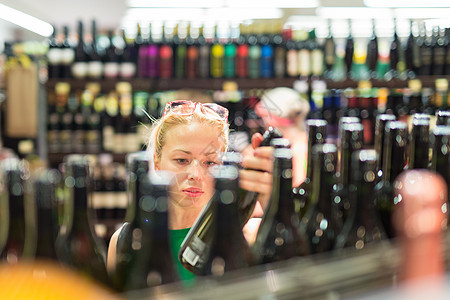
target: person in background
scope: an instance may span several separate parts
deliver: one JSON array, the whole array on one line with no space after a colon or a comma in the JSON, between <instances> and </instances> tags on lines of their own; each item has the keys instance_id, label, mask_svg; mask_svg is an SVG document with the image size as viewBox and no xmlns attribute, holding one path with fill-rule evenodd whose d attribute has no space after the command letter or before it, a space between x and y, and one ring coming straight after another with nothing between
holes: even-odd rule
<instances>
[{"instance_id":1,"label":"person in background","mask_svg":"<svg viewBox=\"0 0 450 300\"><path fill-rule=\"evenodd\" d=\"M229 129L228 122L228 109L213 103L199 103L182 100L176 100L168 103L165 107L163 116L153 124L148 147L150 156L153 160L150 164L150 170L164 170L173 172L175 176L175 183L170 191L169 214L169 232L172 254L181 278L185 280L192 280L195 276L182 266L177 257L181 244L199 214L214 194L214 180L208 172L209 168L220 163L220 154L227 150ZM262 171L240 170L240 188L252 191L259 192L261 196L259 200L263 202L267 202L270 195L272 182L272 157L273 149L269 147L259 147L252 155L248 155L242 162L243 168L263 170ZM114 269L115 265L117 241L122 227L111 238L108 251L107 268L111 273ZM256 233L249 230L244 230L253 240ZM259 145L255 139L255 147ZM264 208L266 203L261 204Z\"/></svg>"},{"instance_id":2,"label":"person in background","mask_svg":"<svg viewBox=\"0 0 450 300\"><path fill-rule=\"evenodd\" d=\"M288 139L291 143L291 148L293 152L293 186L299 186L306 178L307 147L306 118L310 109L309 101L301 97L300 93L290 88L282 87L278 87L267 92L262 96L260 101L255 107L255 111L262 119L267 127L271 126L276 128L282 133L283 137ZM252 145L255 146L262 138L258 133L252 137ZM245 149L244 155L248 154L249 149Z\"/></svg>"}]
</instances>

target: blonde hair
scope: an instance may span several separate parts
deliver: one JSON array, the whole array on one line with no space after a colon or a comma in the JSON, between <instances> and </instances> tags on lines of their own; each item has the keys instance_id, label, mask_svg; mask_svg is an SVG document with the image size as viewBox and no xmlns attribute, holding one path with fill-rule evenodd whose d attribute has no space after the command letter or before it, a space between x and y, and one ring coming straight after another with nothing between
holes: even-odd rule
<instances>
[{"instance_id":1,"label":"blonde hair","mask_svg":"<svg viewBox=\"0 0 450 300\"><path fill-rule=\"evenodd\" d=\"M218 138L223 142L224 148L220 151L226 151L228 144L229 126L228 122L218 119L211 118L196 110L190 115L181 115L174 113L169 113L154 122L151 128L147 146L151 159L155 153L158 159L161 158L161 152L166 140L167 132L172 128L179 125L187 125L196 122L205 123L218 129L219 133Z\"/></svg>"}]
</instances>

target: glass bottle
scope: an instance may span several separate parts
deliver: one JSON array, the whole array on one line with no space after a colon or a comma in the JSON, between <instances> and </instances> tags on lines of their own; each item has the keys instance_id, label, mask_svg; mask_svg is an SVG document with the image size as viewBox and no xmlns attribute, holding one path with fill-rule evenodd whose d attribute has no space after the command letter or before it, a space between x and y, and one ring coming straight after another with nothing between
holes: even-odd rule
<instances>
[{"instance_id":1,"label":"glass bottle","mask_svg":"<svg viewBox=\"0 0 450 300\"><path fill-rule=\"evenodd\" d=\"M395 206L399 204L401 200L394 192L394 188L396 185L396 178L404 169L406 164L406 160L408 136L408 129L406 123L399 121L391 121L386 124L386 129L384 137L384 143L383 162L382 167L383 171L381 179L376 185L374 189L375 199L375 206L388 238L392 238L396 236L394 225L392 223L392 214Z\"/></svg>"},{"instance_id":2,"label":"glass bottle","mask_svg":"<svg viewBox=\"0 0 450 300\"><path fill-rule=\"evenodd\" d=\"M64 205L64 215L63 224L59 235L56 242L59 260L84 274L87 277L107 285L109 284L109 280L106 270L106 247L103 242L99 239L94 230L95 215L91 206L91 193L92 183L89 171L89 164L86 156L72 154L65 157L64 166L65 170L64 183L65 183L66 197Z\"/></svg>"},{"instance_id":3,"label":"glass bottle","mask_svg":"<svg viewBox=\"0 0 450 300\"><path fill-rule=\"evenodd\" d=\"M413 118L411 132L410 132L408 144L409 144L408 155L408 169L419 169L417 168L427 169L429 161L429 134L430 122L429 117L424 119L420 118L416 113Z\"/></svg>"},{"instance_id":4,"label":"glass bottle","mask_svg":"<svg viewBox=\"0 0 450 300\"><path fill-rule=\"evenodd\" d=\"M436 126L445 125L450 125L450 112L448 109L447 111L443 110L439 110L435 112L436 118Z\"/></svg>"},{"instance_id":5,"label":"glass bottle","mask_svg":"<svg viewBox=\"0 0 450 300\"><path fill-rule=\"evenodd\" d=\"M50 260L57 260L56 240L59 230L58 210L56 196L56 187L59 183L61 179L61 174L56 170L49 170L45 169L40 171L34 178L34 189L37 217L36 227L37 237L35 258Z\"/></svg>"},{"instance_id":6,"label":"glass bottle","mask_svg":"<svg viewBox=\"0 0 450 300\"><path fill-rule=\"evenodd\" d=\"M375 150L358 150L352 156L352 163L353 167L349 192L349 196L351 201L351 211L348 217L345 221L342 231L337 238L336 249L349 248L357 250L361 250L365 248L369 245L380 241L386 237L385 232L374 206L374 195L373 191L375 186L377 154Z\"/></svg>"},{"instance_id":7,"label":"glass bottle","mask_svg":"<svg viewBox=\"0 0 450 300\"><path fill-rule=\"evenodd\" d=\"M295 212L292 188L292 150L281 148L274 151L274 158L273 181L272 191L269 203L260 225L255 242L252 248L256 263L270 263L287 259L297 256L303 256L309 253L306 234L300 228L300 219L298 213Z\"/></svg>"},{"instance_id":8,"label":"glass bottle","mask_svg":"<svg viewBox=\"0 0 450 300\"><path fill-rule=\"evenodd\" d=\"M334 202L338 209L338 215L345 223L351 211L350 189L351 177L355 167L353 164L352 157L353 153L363 148L363 126L359 123L348 123L342 125L342 131L340 155L339 166L339 174L336 187L334 191Z\"/></svg>"},{"instance_id":9,"label":"glass bottle","mask_svg":"<svg viewBox=\"0 0 450 300\"><path fill-rule=\"evenodd\" d=\"M450 188L450 125L442 126L440 125L435 127L434 128L431 135L432 141L432 149L431 170L441 175L446 183ZM450 203L450 197L448 192L448 200Z\"/></svg>"},{"instance_id":10,"label":"glass bottle","mask_svg":"<svg viewBox=\"0 0 450 300\"><path fill-rule=\"evenodd\" d=\"M215 201L217 206L215 213L212 217L212 232L215 234L208 250L209 254L202 273L205 275L221 276L226 272L247 267L252 264L252 255L239 223L238 190L239 175L237 166L220 166L212 170L212 174L215 180L215 194L211 201ZM188 257L184 254L183 258Z\"/></svg>"},{"instance_id":11,"label":"glass bottle","mask_svg":"<svg viewBox=\"0 0 450 300\"><path fill-rule=\"evenodd\" d=\"M294 187L293 191L295 195L297 201L295 209L299 214L302 218L304 216L310 204L310 196L312 188L312 181L314 168L313 165L313 159L312 150L315 145L319 144L323 144L326 142L327 130L327 123L325 120L317 119L311 119L306 121L308 132L308 147L307 162L306 177L304 182L298 187Z\"/></svg>"},{"instance_id":12,"label":"glass bottle","mask_svg":"<svg viewBox=\"0 0 450 300\"><path fill-rule=\"evenodd\" d=\"M16 158L7 158L2 161L0 165L0 170L2 178L2 189L0 205L0 260L10 264L14 264L25 258L32 258L35 252L36 240L36 235L34 221L35 208L31 199L29 173L28 169L21 161Z\"/></svg>"},{"instance_id":13,"label":"glass bottle","mask_svg":"<svg viewBox=\"0 0 450 300\"><path fill-rule=\"evenodd\" d=\"M370 72L371 79L372 78L376 78L376 70L378 59L378 39L376 34L375 25L375 21L376 20L372 19L372 34L368 43L367 50L366 64Z\"/></svg>"},{"instance_id":14,"label":"glass bottle","mask_svg":"<svg viewBox=\"0 0 450 300\"><path fill-rule=\"evenodd\" d=\"M312 253L320 253L332 250L335 245L337 236L340 232L342 228L341 221L336 212L336 207L332 205L333 199L332 193L335 182L335 177L337 157L337 147L333 144L320 144L313 147L314 176L313 181L313 186L311 194L311 205L310 210L306 212L305 217L301 220L305 225L306 234L308 237L309 246Z\"/></svg>"},{"instance_id":15,"label":"glass bottle","mask_svg":"<svg viewBox=\"0 0 450 300\"><path fill-rule=\"evenodd\" d=\"M377 171L377 183L382 176L384 163L383 161L384 159L384 140L386 129L386 124L390 121L395 121L396 119L395 115L387 114L379 114L376 118L375 130L375 134L374 149L378 152Z\"/></svg>"},{"instance_id":16,"label":"glass bottle","mask_svg":"<svg viewBox=\"0 0 450 300\"><path fill-rule=\"evenodd\" d=\"M133 206L134 215L118 252L115 274L115 280L117 288L127 291L157 286L179 280L169 245L168 224L168 208L169 188L173 178L173 174L160 171L150 176L146 173L145 159L137 159L131 169L136 172L130 172L129 184L133 195Z\"/></svg>"}]
</instances>

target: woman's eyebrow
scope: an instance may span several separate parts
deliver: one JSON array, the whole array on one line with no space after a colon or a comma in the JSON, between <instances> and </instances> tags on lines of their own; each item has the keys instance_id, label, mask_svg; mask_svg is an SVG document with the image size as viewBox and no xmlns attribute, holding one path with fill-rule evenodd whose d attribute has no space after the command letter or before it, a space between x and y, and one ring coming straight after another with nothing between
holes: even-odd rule
<instances>
[{"instance_id":1,"label":"woman's eyebrow","mask_svg":"<svg viewBox=\"0 0 450 300\"><path fill-rule=\"evenodd\" d=\"M187 154L191 155L192 153L189 151L181 149L175 149L171 152L174 152L179 151L184 153Z\"/></svg>"}]
</instances>

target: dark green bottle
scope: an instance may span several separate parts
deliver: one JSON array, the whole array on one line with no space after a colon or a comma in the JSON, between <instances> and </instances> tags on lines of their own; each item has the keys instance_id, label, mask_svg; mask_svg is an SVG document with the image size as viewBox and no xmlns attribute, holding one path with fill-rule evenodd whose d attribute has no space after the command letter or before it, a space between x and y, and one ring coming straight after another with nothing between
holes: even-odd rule
<instances>
[{"instance_id":1,"label":"dark green bottle","mask_svg":"<svg viewBox=\"0 0 450 300\"><path fill-rule=\"evenodd\" d=\"M386 237L385 232L374 206L374 190L376 175L376 168L377 154L375 150L360 150L353 153L352 158L352 173L349 191L349 195L351 203L351 210L349 215L345 222L342 230L337 239L336 245L336 249L349 248L357 250L361 250L365 248L369 245L380 241Z\"/></svg>"},{"instance_id":2,"label":"dark green bottle","mask_svg":"<svg viewBox=\"0 0 450 300\"><path fill-rule=\"evenodd\" d=\"M60 233L56 242L59 260L67 265L72 267L91 279L107 285L109 284L109 280L106 269L106 246L94 231L95 215L91 206L91 192L93 184L89 171L89 164L87 158L82 155L69 155L65 157L64 164L65 171L64 178L66 197L64 205L64 218Z\"/></svg>"},{"instance_id":3,"label":"dark green bottle","mask_svg":"<svg viewBox=\"0 0 450 300\"><path fill-rule=\"evenodd\" d=\"M431 135L432 143L432 149L431 170L441 175L444 179L448 186L450 186L450 125L443 126L439 125L434 128ZM448 192L448 201L450 201L450 197Z\"/></svg>"},{"instance_id":4,"label":"dark green bottle","mask_svg":"<svg viewBox=\"0 0 450 300\"><path fill-rule=\"evenodd\" d=\"M45 169L40 171L35 177L34 182L34 190L37 215L36 229L37 235L35 258L39 259L54 260L58 260L56 245L56 241L59 230L58 210L56 196L56 188L61 179L61 174L56 170L49 170Z\"/></svg>"},{"instance_id":5,"label":"dark green bottle","mask_svg":"<svg viewBox=\"0 0 450 300\"><path fill-rule=\"evenodd\" d=\"M2 178L2 191L0 195L0 261L13 264L25 258L32 258L35 252L36 240L36 228L34 224L34 215L35 211L34 203L31 198L29 176L29 172L26 166L21 161L16 158L7 158L0 163L0 170Z\"/></svg>"},{"instance_id":6,"label":"dark green bottle","mask_svg":"<svg viewBox=\"0 0 450 300\"><path fill-rule=\"evenodd\" d=\"M215 180L215 194L211 200L215 202L217 207L215 213L212 217L212 232L215 234L208 250L209 254L201 274L206 275L222 276L225 272L247 267L252 264L252 255L249 247L243 235L242 228L239 223L238 191L239 179L239 169L235 166L228 166L224 165L213 169L212 174ZM185 254L184 258L188 257Z\"/></svg>"},{"instance_id":7,"label":"dark green bottle","mask_svg":"<svg viewBox=\"0 0 450 300\"><path fill-rule=\"evenodd\" d=\"M169 242L168 227L168 212L169 190L170 185L173 178L173 174L166 172L160 171L153 175L149 176L145 171L144 160L137 160L132 168L136 171L130 180L130 184L134 185L133 192L135 196L135 215L129 226L128 230L129 238L125 238L122 247L118 249L117 262L115 273L115 282L118 290L123 290L127 291L147 288L178 281L179 279L171 253Z\"/></svg>"},{"instance_id":8,"label":"dark green bottle","mask_svg":"<svg viewBox=\"0 0 450 300\"><path fill-rule=\"evenodd\" d=\"M336 239L342 228L341 220L338 216L336 208L333 204L333 188L335 184L335 177L337 157L337 147L333 144L320 144L313 147L314 176L313 181L313 187L311 195L311 203L310 210L306 212L305 216L302 220L306 225L306 234L308 238L311 253L320 253L332 250L336 243Z\"/></svg>"},{"instance_id":9,"label":"dark green bottle","mask_svg":"<svg viewBox=\"0 0 450 300\"><path fill-rule=\"evenodd\" d=\"M412 123L412 128L409 137L408 169L427 169L429 162L429 131L430 123L429 119L423 118L416 118L415 114Z\"/></svg>"},{"instance_id":10,"label":"dark green bottle","mask_svg":"<svg viewBox=\"0 0 450 300\"><path fill-rule=\"evenodd\" d=\"M319 144L323 144L326 142L327 132L327 121L320 119L311 119L306 121L308 130L308 145L307 164L306 177L304 182L299 186L294 188L293 191L297 200L296 206L295 210L298 212L301 217L303 217L308 209L310 202L309 200L312 187L313 169L314 171L313 165L312 150L315 145Z\"/></svg>"},{"instance_id":11,"label":"dark green bottle","mask_svg":"<svg viewBox=\"0 0 450 300\"><path fill-rule=\"evenodd\" d=\"M339 174L336 187L334 191L334 202L337 206L339 210L339 214L344 223L347 219L351 209L351 202L349 198L351 175L356 167L352 165L352 156L354 152L362 149L363 145L363 125L359 123L348 123L342 125L341 148L339 167Z\"/></svg>"},{"instance_id":12,"label":"dark green bottle","mask_svg":"<svg viewBox=\"0 0 450 300\"><path fill-rule=\"evenodd\" d=\"M381 179L376 185L374 189L375 199L375 206L388 238L392 238L396 236L396 232L392 222L392 213L395 206L400 203L401 198L399 198L397 194L394 193L395 181L397 177L404 169L406 165L407 152L408 132L407 124L399 121L391 121L386 124L384 140L384 155L382 168L383 172Z\"/></svg>"},{"instance_id":13,"label":"dark green bottle","mask_svg":"<svg viewBox=\"0 0 450 300\"><path fill-rule=\"evenodd\" d=\"M377 163L377 183L382 177L384 162L383 164L384 156L384 140L386 124L390 121L395 121L396 119L395 115L389 114L380 114L376 116L375 130L375 134L374 149L377 151L379 159Z\"/></svg>"},{"instance_id":14,"label":"dark green bottle","mask_svg":"<svg viewBox=\"0 0 450 300\"><path fill-rule=\"evenodd\" d=\"M258 231L255 243L252 247L256 263L270 263L288 259L297 256L303 256L309 254L309 249L306 236L303 230L300 229L300 219L298 214L294 209L294 202L292 190L292 150L281 148L274 151L273 185L270 200Z\"/></svg>"}]
</instances>

